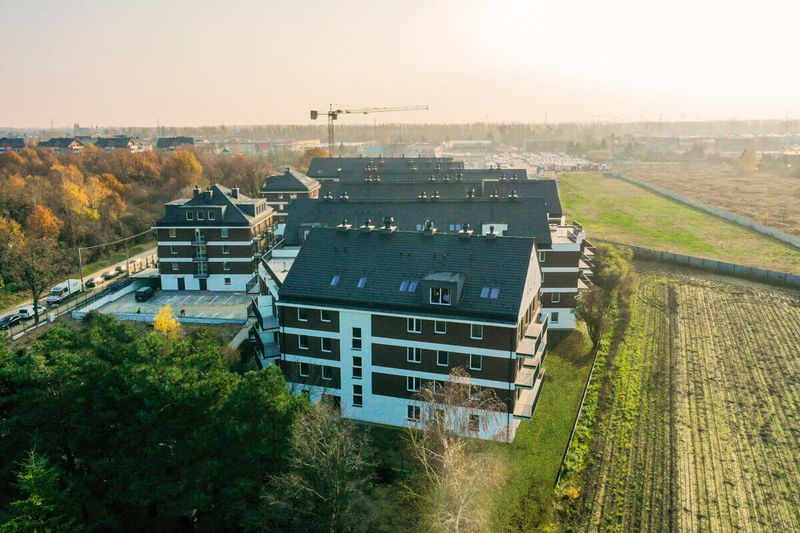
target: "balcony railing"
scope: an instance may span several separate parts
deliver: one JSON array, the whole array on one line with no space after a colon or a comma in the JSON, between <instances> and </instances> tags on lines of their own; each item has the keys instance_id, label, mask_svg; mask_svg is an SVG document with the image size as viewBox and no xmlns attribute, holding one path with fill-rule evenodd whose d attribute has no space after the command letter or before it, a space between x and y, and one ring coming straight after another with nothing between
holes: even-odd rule
<instances>
[{"instance_id":1,"label":"balcony railing","mask_svg":"<svg viewBox=\"0 0 800 533\"><path fill-rule=\"evenodd\" d=\"M194 244L205 244L207 243L207 239L205 235L199 234L195 234L195 235L192 242Z\"/></svg>"}]
</instances>

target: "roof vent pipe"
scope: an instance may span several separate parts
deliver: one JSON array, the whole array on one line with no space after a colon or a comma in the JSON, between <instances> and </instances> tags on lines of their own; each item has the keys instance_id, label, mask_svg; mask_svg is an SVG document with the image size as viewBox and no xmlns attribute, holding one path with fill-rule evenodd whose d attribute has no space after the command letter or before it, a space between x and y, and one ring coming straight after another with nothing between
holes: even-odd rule
<instances>
[{"instance_id":1,"label":"roof vent pipe","mask_svg":"<svg viewBox=\"0 0 800 533\"><path fill-rule=\"evenodd\" d=\"M383 222L383 226L381 230L382 233L394 233L397 229L394 218L390 216L384 217Z\"/></svg>"},{"instance_id":2,"label":"roof vent pipe","mask_svg":"<svg viewBox=\"0 0 800 533\"><path fill-rule=\"evenodd\" d=\"M350 230L352 226L348 223L347 219L343 219L342 223L338 225L337 226L337 230L340 231L345 232Z\"/></svg>"},{"instance_id":3,"label":"roof vent pipe","mask_svg":"<svg viewBox=\"0 0 800 533\"><path fill-rule=\"evenodd\" d=\"M422 235L430 237L433 236L436 232L437 231L433 223L429 219L425 221L424 226L422 231Z\"/></svg>"},{"instance_id":4,"label":"roof vent pipe","mask_svg":"<svg viewBox=\"0 0 800 533\"><path fill-rule=\"evenodd\" d=\"M366 218L364 223L360 228L361 232L368 233L375 229L375 227L372 223L371 219L370 218Z\"/></svg>"},{"instance_id":5,"label":"roof vent pipe","mask_svg":"<svg viewBox=\"0 0 800 533\"><path fill-rule=\"evenodd\" d=\"M485 236L489 239L494 239L497 237L497 233L495 231L495 226L493 225L491 225L489 229L489 234L488 232Z\"/></svg>"},{"instance_id":6,"label":"roof vent pipe","mask_svg":"<svg viewBox=\"0 0 800 533\"><path fill-rule=\"evenodd\" d=\"M195 185L193 191L193 198L198 198L200 195L200 189L199 185Z\"/></svg>"}]
</instances>

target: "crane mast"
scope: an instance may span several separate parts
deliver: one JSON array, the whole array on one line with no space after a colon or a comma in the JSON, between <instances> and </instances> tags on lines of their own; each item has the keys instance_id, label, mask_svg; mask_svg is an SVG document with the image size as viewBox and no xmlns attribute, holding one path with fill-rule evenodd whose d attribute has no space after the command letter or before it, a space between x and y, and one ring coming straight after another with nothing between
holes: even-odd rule
<instances>
[{"instance_id":1,"label":"crane mast","mask_svg":"<svg viewBox=\"0 0 800 533\"><path fill-rule=\"evenodd\" d=\"M428 105L423 105L383 107L346 108L344 109L336 108L330 103L328 112L322 111L327 115L328 145L329 155L332 156L335 144L334 131L334 121L342 114L364 114L384 112L409 111L428 110ZM310 118L315 121L321 112L314 110L310 110Z\"/></svg>"}]
</instances>

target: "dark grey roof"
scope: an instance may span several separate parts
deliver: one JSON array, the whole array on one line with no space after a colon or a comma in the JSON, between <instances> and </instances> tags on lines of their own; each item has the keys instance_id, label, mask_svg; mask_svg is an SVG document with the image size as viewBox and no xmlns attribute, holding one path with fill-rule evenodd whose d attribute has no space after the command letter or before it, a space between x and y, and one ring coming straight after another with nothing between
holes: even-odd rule
<instances>
[{"instance_id":1,"label":"dark grey roof","mask_svg":"<svg viewBox=\"0 0 800 533\"><path fill-rule=\"evenodd\" d=\"M373 169L369 169L359 172L342 173L335 178L341 181L349 182L360 181L387 181L410 182L456 182L460 181L471 182L478 182L489 179L528 180L526 169L467 169L457 168L455 169L433 169L396 172L392 171L380 171Z\"/></svg>"},{"instance_id":2,"label":"dark grey roof","mask_svg":"<svg viewBox=\"0 0 800 533\"><path fill-rule=\"evenodd\" d=\"M487 197L495 191L503 198L515 191L520 198L543 198L550 217L561 217L563 213L556 181L548 178L547 180L486 180L477 183L465 182L397 182L393 181L349 182L322 181L321 195L332 194L336 199L346 192L351 200L364 200L391 199L395 200L416 199L423 193L429 197L436 192L442 198L456 199L465 198L470 190L474 190L476 196Z\"/></svg>"},{"instance_id":3,"label":"dark grey roof","mask_svg":"<svg viewBox=\"0 0 800 533\"><path fill-rule=\"evenodd\" d=\"M185 214L187 210L198 210L202 208L214 208L220 215L210 222L207 218L202 222L210 226L218 225L249 226L260 219L264 218L273 212L272 208L266 204L266 200L258 198L254 199L238 193L238 189L232 189L216 184L203 191L195 187L192 198L175 200L165 204L165 215L156 222L155 226L199 226L196 217L187 221Z\"/></svg>"},{"instance_id":4,"label":"dark grey roof","mask_svg":"<svg viewBox=\"0 0 800 533\"><path fill-rule=\"evenodd\" d=\"M16 149L21 149L25 147L24 140L21 138L12 138L2 137L0 140L0 147L4 148L18 150Z\"/></svg>"},{"instance_id":5,"label":"dark grey roof","mask_svg":"<svg viewBox=\"0 0 800 533\"><path fill-rule=\"evenodd\" d=\"M432 221L441 232L450 232L450 226L470 224L477 233L481 233L482 224L508 224L505 235L534 238L541 247L549 248L552 243L544 201L538 198L496 199L482 198L462 199L416 200L354 200L298 199L290 202L284 237L288 246L302 244L303 234L310 226L335 227L345 219L353 225L362 225L367 217L375 224L381 224L385 217L393 217L400 230L414 231L428 220Z\"/></svg>"},{"instance_id":6,"label":"dark grey roof","mask_svg":"<svg viewBox=\"0 0 800 533\"><path fill-rule=\"evenodd\" d=\"M294 191L301 192L306 192L319 188L320 184L317 180L310 178L306 175L286 167L284 173L267 177L265 185L261 190L262 193L277 192L290 192Z\"/></svg>"},{"instance_id":7,"label":"dark grey roof","mask_svg":"<svg viewBox=\"0 0 800 533\"><path fill-rule=\"evenodd\" d=\"M100 148L128 148L129 144L133 139L127 136L113 136L115 137L99 138L95 139L95 145Z\"/></svg>"},{"instance_id":8,"label":"dark grey roof","mask_svg":"<svg viewBox=\"0 0 800 533\"><path fill-rule=\"evenodd\" d=\"M185 136L177 136L175 137L166 137L158 138L156 147L159 149L173 148L185 145L194 145L194 141L193 137Z\"/></svg>"},{"instance_id":9,"label":"dark grey roof","mask_svg":"<svg viewBox=\"0 0 800 533\"><path fill-rule=\"evenodd\" d=\"M408 172L414 169L421 171L442 170L459 169L463 168L463 162L454 161L450 158L432 158L418 157L414 158L398 157L330 157L326 158L313 158L307 174L314 178L332 178L351 177L355 179L361 179L362 175L368 168L378 172Z\"/></svg>"},{"instance_id":10,"label":"dark grey roof","mask_svg":"<svg viewBox=\"0 0 800 533\"><path fill-rule=\"evenodd\" d=\"M76 142L82 145L84 144L81 141L73 137L65 137L61 138L52 138L46 141L39 143L39 146L43 147L56 148L67 148L71 143Z\"/></svg>"},{"instance_id":11,"label":"dark grey roof","mask_svg":"<svg viewBox=\"0 0 800 533\"><path fill-rule=\"evenodd\" d=\"M311 232L295 260L279 292L281 302L336 305L344 307L405 312L428 316L462 317L501 321L516 324L527 277L535 247L532 239L507 237L490 238L486 237L436 234L431 236L418 232L402 232L386 233L381 230L366 232L356 229L345 231L332 228L315 228ZM455 297L452 305L434 305L429 302L430 286L452 286ZM415 292L400 291L403 281L417 281ZM495 299L480 296L485 287L499 289ZM340 276L337 284L331 285L334 276ZM362 289L358 287L361 278L366 278Z\"/></svg>"}]
</instances>

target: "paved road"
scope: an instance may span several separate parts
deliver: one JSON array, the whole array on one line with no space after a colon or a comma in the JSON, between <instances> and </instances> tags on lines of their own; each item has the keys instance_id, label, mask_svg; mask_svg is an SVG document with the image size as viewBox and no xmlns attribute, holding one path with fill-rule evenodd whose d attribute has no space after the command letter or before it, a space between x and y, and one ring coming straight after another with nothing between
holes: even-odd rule
<instances>
[{"instance_id":1,"label":"paved road","mask_svg":"<svg viewBox=\"0 0 800 533\"><path fill-rule=\"evenodd\" d=\"M101 276L105 271L113 270L118 266L122 266L126 265L126 259L119 262L92 273L84 273L84 281ZM27 299L27 300L2 310L0 313L0 317L3 317L9 314L15 313L21 307L32 304L32 299ZM139 260L145 259L150 256L155 256L157 249L154 247L129 258L130 264L132 264ZM100 289L104 288L105 283L98 288ZM116 281L116 278L106 283ZM39 306L45 306L41 301ZM44 295L42 299L43 299L48 295Z\"/></svg>"}]
</instances>

